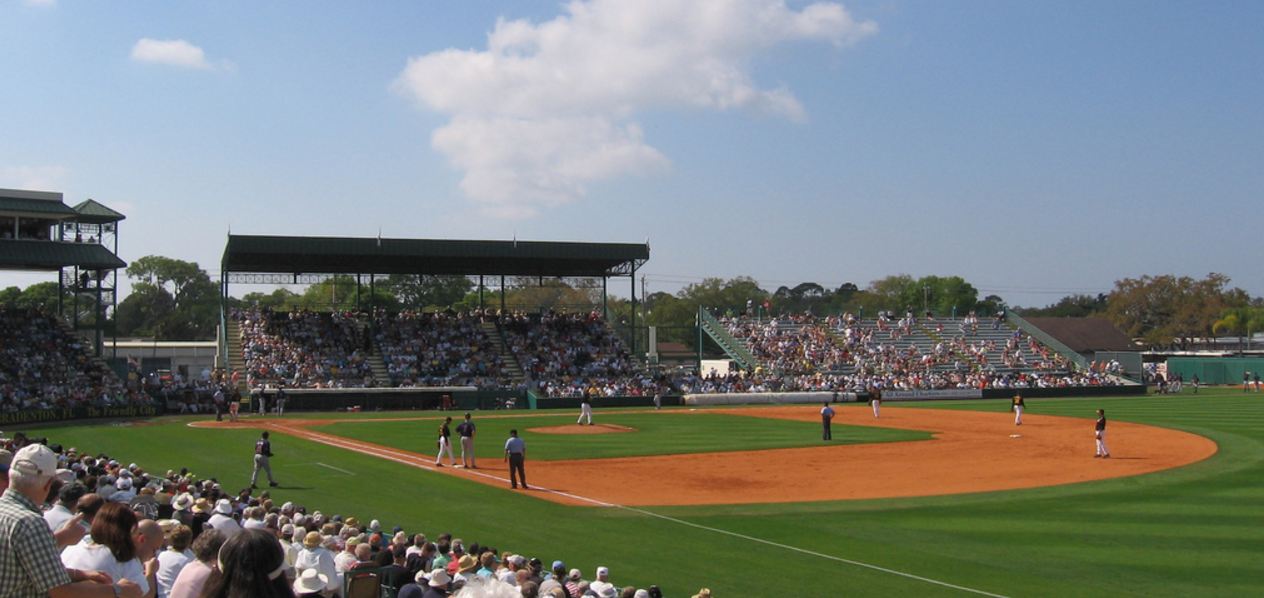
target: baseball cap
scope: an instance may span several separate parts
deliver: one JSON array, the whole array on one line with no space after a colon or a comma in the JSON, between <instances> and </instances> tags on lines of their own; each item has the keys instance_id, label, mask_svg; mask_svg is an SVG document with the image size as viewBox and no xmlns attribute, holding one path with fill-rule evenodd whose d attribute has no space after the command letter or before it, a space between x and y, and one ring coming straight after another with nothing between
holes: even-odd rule
<instances>
[{"instance_id":1,"label":"baseball cap","mask_svg":"<svg viewBox=\"0 0 1264 598\"><path fill-rule=\"evenodd\" d=\"M556 560L552 562L551 570L563 569L564 571L565 567L564 562L560 560Z\"/></svg>"},{"instance_id":2,"label":"baseball cap","mask_svg":"<svg viewBox=\"0 0 1264 598\"><path fill-rule=\"evenodd\" d=\"M33 444L20 449L14 456L10 467L20 472L41 477L51 477L55 475L58 467L57 455L45 445Z\"/></svg>"},{"instance_id":3,"label":"baseball cap","mask_svg":"<svg viewBox=\"0 0 1264 598\"><path fill-rule=\"evenodd\" d=\"M596 570L596 576L600 578L601 577L609 575L609 569L604 566L599 566Z\"/></svg>"}]
</instances>

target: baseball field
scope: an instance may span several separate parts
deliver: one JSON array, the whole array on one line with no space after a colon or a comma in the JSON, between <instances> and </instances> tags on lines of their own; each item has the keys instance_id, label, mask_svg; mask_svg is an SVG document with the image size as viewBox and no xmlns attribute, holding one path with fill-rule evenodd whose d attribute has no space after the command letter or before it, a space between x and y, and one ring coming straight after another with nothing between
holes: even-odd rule
<instances>
[{"instance_id":1,"label":"baseball field","mask_svg":"<svg viewBox=\"0 0 1264 598\"><path fill-rule=\"evenodd\" d=\"M609 565L616 585L658 583L669 596L689 595L705 585L721 596L954 595L1259 595L1264 587L1264 394L1205 390L1200 394L1122 398L1029 400L1023 427L1014 427L1007 401L888 403L877 421L863 404L841 406L830 443L822 442L817 406L732 409L596 410L597 426L577 428L570 412L477 412L479 470L434 469L436 412L297 414L227 426L192 417L40 428L29 432L82 450L103 451L156 472L184 466L233 490L248 484L253 443L262 425L273 431L273 468L281 485L272 495L325 512L371 518L433 536L442 532L581 568L589 577L597 565ZM527 441L529 492L509 490L500 453L509 428L517 428ZM1093 417L1098 407L1107 410L1112 459L1093 459Z\"/></svg>"}]
</instances>

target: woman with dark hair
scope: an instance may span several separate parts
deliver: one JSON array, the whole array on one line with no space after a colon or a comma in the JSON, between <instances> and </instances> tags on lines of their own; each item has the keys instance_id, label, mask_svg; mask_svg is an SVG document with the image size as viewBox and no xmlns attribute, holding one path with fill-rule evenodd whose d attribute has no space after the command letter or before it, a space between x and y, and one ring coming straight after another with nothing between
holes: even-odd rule
<instances>
[{"instance_id":1,"label":"woman with dark hair","mask_svg":"<svg viewBox=\"0 0 1264 598\"><path fill-rule=\"evenodd\" d=\"M252 529L240 532L226 542L221 549L218 558L220 573L219 577L211 581L202 593L202 598L294 598L294 594L284 574L285 567L284 554L279 543L274 535L263 530Z\"/></svg>"},{"instance_id":2,"label":"woman with dark hair","mask_svg":"<svg viewBox=\"0 0 1264 598\"><path fill-rule=\"evenodd\" d=\"M93 520L89 539L65 549L62 553L62 560L65 567L83 570L98 570L108 574L115 581L126 579L139 586L143 596L153 597L157 588L151 588L143 565L137 555L137 549L134 538L137 533L137 517L126 504L107 502L101 506Z\"/></svg>"}]
</instances>

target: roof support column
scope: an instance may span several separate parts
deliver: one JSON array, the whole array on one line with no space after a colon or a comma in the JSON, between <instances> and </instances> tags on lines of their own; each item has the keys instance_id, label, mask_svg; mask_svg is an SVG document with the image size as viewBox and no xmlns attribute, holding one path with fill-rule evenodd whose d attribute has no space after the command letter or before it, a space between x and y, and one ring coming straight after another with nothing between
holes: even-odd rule
<instances>
[{"instance_id":1,"label":"roof support column","mask_svg":"<svg viewBox=\"0 0 1264 598\"><path fill-rule=\"evenodd\" d=\"M480 274L479 279L479 306L480 310L484 308L484 275Z\"/></svg>"},{"instance_id":2,"label":"roof support column","mask_svg":"<svg viewBox=\"0 0 1264 598\"><path fill-rule=\"evenodd\" d=\"M602 298L603 318L609 321L608 300L608 288L607 286L608 280L607 276L602 275Z\"/></svg>"},{"instance_id":3,"label":"roof support column","mask_svg":"<svg viewBox=\"0 0 1264 598\"><path fill-rule=\"evenodd\" d=\"M500 279L500 309L502 313L505 311L506 305L506 297L505 280L505 276L501 274Z\"/></svg>"},{"instance_id":4,"label":"roof support column","mask_svg":"<svg viewBox=\"0 0 1264 598\"><path fill-rule=\"evenodd\" d=\"M637 307L636 284L636 266L634 262L632 268L630 277L631 299L631 329L630 333L631 345L631 353L634 357L637 353Z\"/></svg>"}]
</instances>

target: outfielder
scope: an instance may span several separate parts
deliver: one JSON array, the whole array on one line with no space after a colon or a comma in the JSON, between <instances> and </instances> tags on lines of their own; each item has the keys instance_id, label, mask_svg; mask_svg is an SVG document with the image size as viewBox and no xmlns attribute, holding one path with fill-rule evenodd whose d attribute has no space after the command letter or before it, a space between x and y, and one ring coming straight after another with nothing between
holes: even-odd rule
<instances>
[{"instance_id":1,"label":"outfielder","mask_svg":"<svg viewBox=\"0 0 1264 598\"><path fill-rule=\"evenodd\" d=\"M582 425L586 423L591 426L593 421L591 400L586 392L581 400L581 413L577 422L578 425Z\"/></svg>"}]
</instances>

